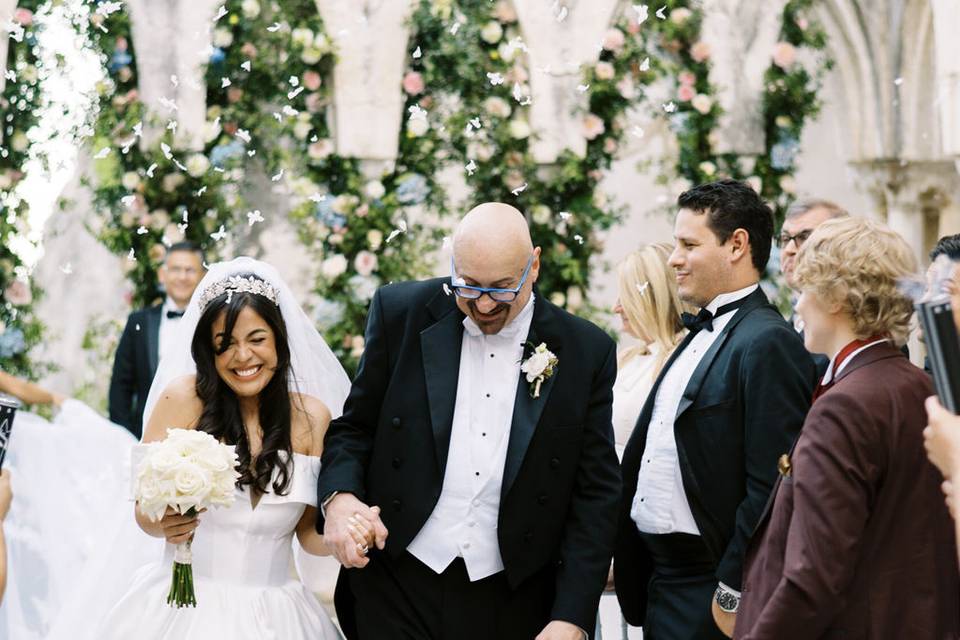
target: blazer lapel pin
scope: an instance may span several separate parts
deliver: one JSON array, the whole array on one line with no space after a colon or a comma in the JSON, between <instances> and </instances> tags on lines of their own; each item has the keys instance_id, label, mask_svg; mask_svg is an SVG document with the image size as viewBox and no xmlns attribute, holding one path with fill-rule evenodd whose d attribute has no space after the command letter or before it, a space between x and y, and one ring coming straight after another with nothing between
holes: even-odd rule
<instances>
[{"instance_id":1,"label":"blazer lapel pin","mask_svg":"<svg viewBox=\"0 0 960 640\"><path fill-rule=\"evenodd\" d=\"M782 454L778 460L778 471L781 476L785 478L790 478L792 474L792 466L790 458L788 454Z\"/></svg>"}]
</instances>

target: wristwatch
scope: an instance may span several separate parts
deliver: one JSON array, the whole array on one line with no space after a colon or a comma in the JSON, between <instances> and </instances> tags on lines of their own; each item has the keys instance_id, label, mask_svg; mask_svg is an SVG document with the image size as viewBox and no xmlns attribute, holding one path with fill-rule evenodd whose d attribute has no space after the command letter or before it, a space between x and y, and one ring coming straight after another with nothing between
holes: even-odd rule
<instances>
[{"instance_id":1,"label":"wristwatch","mask_svg":"<svg viewBox=\"0 0 960 640\"><path fill-rule=\"evenodd\" d=\"M718 586L714 596L716 602L721 611L732 614L737 612L739 605L740 597L723 588L723 586Z\"/></svg>"}]
</instances>

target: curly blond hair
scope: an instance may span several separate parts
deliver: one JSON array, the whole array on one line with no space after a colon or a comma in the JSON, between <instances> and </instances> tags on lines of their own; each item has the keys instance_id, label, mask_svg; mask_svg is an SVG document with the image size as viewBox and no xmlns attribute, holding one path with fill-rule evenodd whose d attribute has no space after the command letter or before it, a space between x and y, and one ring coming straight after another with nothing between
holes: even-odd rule
<instances>
[{"instance_id":1,"label":"curly blond hair","mask_svg":"<svg viewBox=\"0 0 960 640\"><path fill-rule=\"evenodd\" d=\"M909 336L911 320L914 312L913 302L900 288L901 283L917 274L918 264L913 252L904 239L885 225L861 216L829 220L820 225L803 245L798 254L795 277L801 290L810 290L829 303L840 305L843 313L852 319L855 334L861 339L876 335L889 335L898 346L904 344Z\"/></svg>"}]
</instances>

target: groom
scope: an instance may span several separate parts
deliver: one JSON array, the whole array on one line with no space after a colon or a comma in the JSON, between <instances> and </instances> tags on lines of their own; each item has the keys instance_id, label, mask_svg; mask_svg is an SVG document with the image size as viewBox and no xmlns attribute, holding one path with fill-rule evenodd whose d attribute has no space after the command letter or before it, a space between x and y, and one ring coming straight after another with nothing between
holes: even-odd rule
<instances>
[{"instance_id":1,"label":"groom","mask_svg":"<svg viewBox=\"0 0 960 640\"><path fill-rule=\"evenodd\" d=\"M488 203L475 208L463 218L453 239L452 278L393 284L378 291L369 310L365 352L342 417L332 422L326 436L318 488L321 513L317 526L344 565L338 590L347 582L355 603L353 612L337 606L342 620L355 619L360 639L580 639L591 635L612 552L620 485L611 424L612 387L616 374L616 346L602 330L555 307L534 291L540 268L540 248L534 248L522 213L505 204ZM377 525L376 549L357 548L348 530L357 517ZM553 368L543 369L550 355L530 356L541 345L556 357Z\"/></svg>"}]
</instances>

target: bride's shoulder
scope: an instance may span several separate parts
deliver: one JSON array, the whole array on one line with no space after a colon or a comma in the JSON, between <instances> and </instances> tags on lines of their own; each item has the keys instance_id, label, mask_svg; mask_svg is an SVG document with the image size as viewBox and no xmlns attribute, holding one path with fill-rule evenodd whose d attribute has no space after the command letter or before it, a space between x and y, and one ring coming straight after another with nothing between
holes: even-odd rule
<instances>
[{"instance_id":1,"label":"bride's shoulder","mask_svg":"<svg viewBox=\"0 0 960 640\"><path fill-rule=\"evenodd\" d=\"M323 440L331 419L330 411L322 401L312 396L298 393L291 393L291 410L292 444L295 452L307 455L319 456L322 450Z\"/></svg>"},{"instance_id":2,"label":"bride's shoulder","mask_svg":"<svg viewBox=\"0 0 960 640\"><path fill-rule=\"evenodd\" d=\"M165 437L167 429L173 427L191 429L196 427L203 410L202 402L196 393L194 374L172 380L163 391L149 418L144 435L144 441L161 440Z\"/></svg>"}]
</instances>

